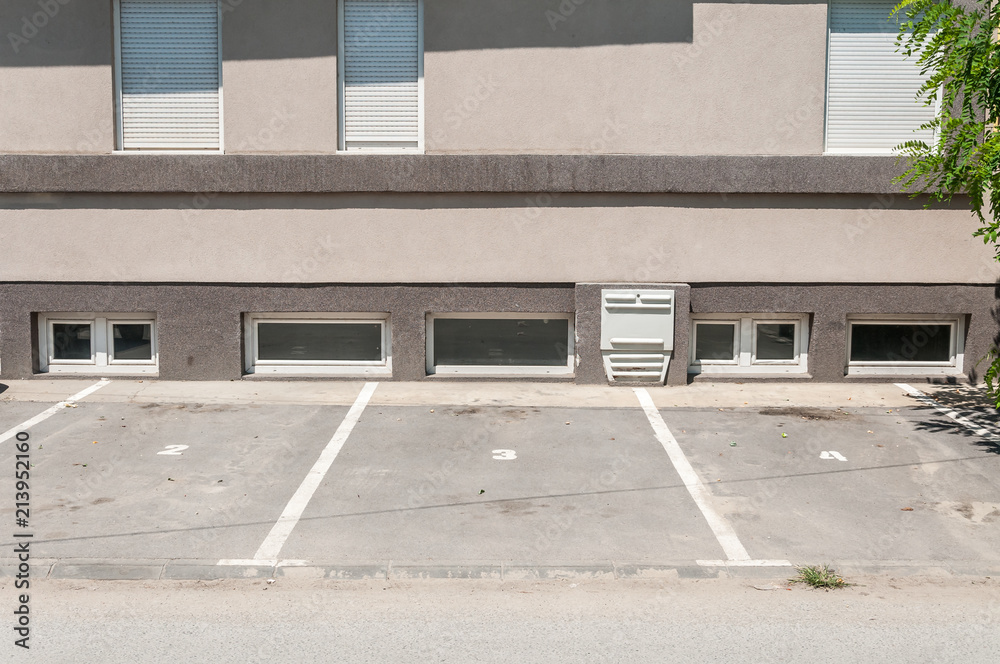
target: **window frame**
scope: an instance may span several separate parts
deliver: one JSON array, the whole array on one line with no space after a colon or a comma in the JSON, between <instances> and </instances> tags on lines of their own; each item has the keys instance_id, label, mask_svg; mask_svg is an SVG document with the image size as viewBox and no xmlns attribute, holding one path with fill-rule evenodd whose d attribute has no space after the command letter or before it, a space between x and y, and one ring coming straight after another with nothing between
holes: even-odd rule
<instances>
[{"instance_id":1,"label":"window frame","mask_svg":"<svg viewBox=\"0 0 1000 664\"><path fill-rule=\"evenodd\" d=\"M691 315L691 334L688 363L688 374L702 374L807 374L810 326L810 313L706 313ZM695 358L698 325L725 323L734 325L734 360L699 360ZM762 324L794 324L794 358L790 360L769 360L756 358L757 340L757 327Z\"/></svg>"},{"instance_id":2,"label":"window frame","mask_svg":"<svg viewBox=\"0 0 1000 664\"><path fill-rule=\"evenodd\" d=\"M741 320L738 318L698 319L692 318L691 353L690 364L694 365L697 363L702 366L739 366L740 356ZM709 359L703 360L696 360L695 356L697 347L697 331L700 324L727 324L733 326L733 343L734 357L730 360Z\"/></svg>"},{"instance_id":3,"label":"window frame","mask_svg":"<svg viewBox=\"0 0 1000 664\"><path fill-rule=\"evenodd\" d=\"M187 149L165 148L146 148L124 149L124 118L122 73L121 20L121 0L113 0L114 74L115 140L113 155L131 155L154 154L160 155L181 154L191 155L206 154L225 154L225 128L223 86L223 54L222 35L223 17L221 0L216 0L218 15L217 45L219 86L218 90L219 148L197 148Z\"/></svg>"},{"instance_id":4,"label":"window frame","mask_svg":"<svg viewBox=\"0 0 1000 664\"><path fill-rule=\"evenodd\" d=\"M959 314L937 317L931 314L849 314L847 318L845 375L959 375L963 373L964 361L965 315ZM940 326L945 325L950 326L949 361L924 362L904 360L898 361L851 361L853 329L854 325L927 325Z\"/></svg>"},{"instance_id":5,"label":"window frame","mask_svg":"<svg viewBox=\"0 0 1000 664\"><path fill-rule=\"evenodd\" d=\"M153 319L123 319L116 316L106 318L107 360L108 366L155 366L157 362L157 350L156 327ZM150 326L151 360L144 360L116 359L114 355L114 329L115 324L144 324Z\"/></svg>"},{"instance_id":6,"label":"window frame","mask_svg":"<svg viewBox=\"0 0 1000 664\"><path fill-rule=\"evenodd\" d=\"M829 148L830 77L830 49L832 30L832 21L833 15L832 6L836 0L826 0L827 12L826 20L825 67L825 78L823 120L823 155L832 155L884 156L896 154L895 146L888 148L872 148L868 149L860 148ZM942 87L935 102L934 111L935 116L939 114L941 106ZM935 130L929 143L933 148L939 139L939 132ZM915 138L914 136L901 138L900 143ZM916 61L912 61L912 67L917 68ZM917 104L915 97L912 103Z\"/></svg>"},{"instance_id":7,"label":"window frame","mask_svg":"<svg viewBox=\"0 0 1000 664\"><path fill-rule=\"evenodd\" d=\"M59 374L63 373L136 375L157 374L159 357L156 315L148 313L83 312L54 312L38 314L38 349L39 369L41 373ZM54 358L54 336L53 327L57 324L89 324L91 331L91 358L87 360L67 360ZM149 324L150 329L151 360L114 359L113 328L114 324Z\"/></svg>"},{"instance_id":8,"label":"window frame","mask_svg":"<svg viewBox=\"0 0 1000 664\"><path fill-rule=\"evenodd\" d=\"M765 318L752 318L751 366L798 366L800 354L801 338L801 320L797 319ZM759 336L757 330L759 326L769 324L791 324L795 326L793 334L793 356L792 360L770 359L757 359L757 348Z\"/></svg>"},{"instance_id":9,"label":"window frame","mask_svg":"<svg viewBox=\"0 0 1000 664\"><path fill-rule=\"evenodd\" d=\"M392 376L391 328L391 316L387 313L364 313L300 312L244 312L244 371L246 375L310 375L367 376L371 375ZM380 324L382 341L382 359L376 360L260 360L257 327L262 322L271 323Z\"/></svg>"},{"instance_id":10,"label":"window frame","mask_svg":"<svg viewBox=\"0 0 1000 664\"><path fill-rule=\"evenodd\" d=\"M344 24L345 0L337 0L337 40L338 44L337 59L338 109L338 154L425 154L425 107L424 58L425 54L424 39L424 0L417 0L417 38L418 60L417 82L418 96L418 124L417 147L370 147L348 148L346 144L346 90Z\"/></svg>"},{"instance_id":11,"label":"window frame","mask_svg":"<svg viewBox=\"0 0 1000 664\"><path fill-rule=\"evenodd\" d=\"M426 371L428 376L442 375L447 376L478 376L535 377L549 375L553 376L572 377L575 371L576 359L575 313L481 312L435 312L426 314ZM541 320L552 319L568 321L567 342L567 361L565 365L555 366L509 365L502 366L488 365L436 365L434 361L434 321L441 319L464 319L485 320L496 319L500 320L521 319Z\"/></svg>"}]
</instances>

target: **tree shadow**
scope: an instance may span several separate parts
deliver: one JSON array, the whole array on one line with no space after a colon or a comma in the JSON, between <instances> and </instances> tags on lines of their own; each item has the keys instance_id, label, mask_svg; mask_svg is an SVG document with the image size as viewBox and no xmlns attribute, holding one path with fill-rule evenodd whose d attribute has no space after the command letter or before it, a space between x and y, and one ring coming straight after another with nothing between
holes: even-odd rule
<instances>
[{"instance_id":1,"label":"tree shadow","mask_svg":"<svg viewBox=\"0 0 1000 664\"><path fill-rule=\"evenodd\" d=\"M987 452L1000 455L1000 417L995 406L983 387L971 385L955 385L934 391L931 395L933 400L959 417L965 418L973 424L975 429L967 427L941 412L935 406L922 402L914 405L913 409L929 416L914 423L916 430L933 434L948 434L974 440L973 444Z\"/></svg>"}]
</instances>

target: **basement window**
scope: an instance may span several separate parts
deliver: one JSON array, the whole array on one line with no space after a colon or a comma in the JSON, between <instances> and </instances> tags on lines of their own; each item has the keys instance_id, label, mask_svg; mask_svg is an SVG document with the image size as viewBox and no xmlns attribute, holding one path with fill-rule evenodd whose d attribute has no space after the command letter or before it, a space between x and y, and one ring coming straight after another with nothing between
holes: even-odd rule
<instances>
[{"instance_id":1,"label":"basement window","mask_svg":"<svg viewBox=\"0 0 1000 664\"><path fill-rule=\"evenodd\" d=\"M807 372L808 314L702 314L693 318L689 373L803 373Z\"/></svg>"},{"instance_id":2,"label":"basement window","mask_svg":"<svg viewBox=\"0 0 1000 664\"><path fill-rule=\"evenodd\" d=\"M388 314L306 314L261 313L247 315L245 319L246 353L246 371L250 374L294 374L391 375L390 332Z\"/></svg>"},{"instance_id":3,"label":"basement window","mask_svg":"<svg viewBox=\"0 0 1000 664\"><path fill-rule=\"evenodd\" d=\"M51 313L39 315L39 370L46 373L153 374L158 372L158 362L155 317L151 314L85 313Z\"/></svg>"},{"instance_id":4,"label":"basement window","mask_svg":"<svg viewBox=\"0 0 1000 664\"><path fill-rule=\"evenodd\" d=\"M963 330L963 317L941 319L932 317L893 317L889 316L869 317L854 316L848 322L847 374L851 375L886 374L956 375L962 373L964 357Z\"/></svg>"},{"instance_id":5,"label":"basement window","mask_svg":"<svg viewBox=\"0 0 1000 664\"><path fill-rule=\"evenodd\" d=\"M575 344L572 314L495 314L479 313L467 314L449 313L429 315L427 323L427 370L429 374L536 375L540 374L569 375L574 371Z\"/></svg>"}]
</instances>

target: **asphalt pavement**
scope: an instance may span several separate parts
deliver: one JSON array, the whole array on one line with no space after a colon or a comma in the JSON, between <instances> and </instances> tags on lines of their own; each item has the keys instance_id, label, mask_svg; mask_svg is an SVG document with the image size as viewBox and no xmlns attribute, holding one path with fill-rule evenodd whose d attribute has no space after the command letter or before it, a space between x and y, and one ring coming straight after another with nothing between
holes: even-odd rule
<instances>
[{"instance_id":1,"label":"asphalt pavement","mask_svg":"<svg viewBox=\"0 0 1000 664\"><path fill-rule=\"evenodd\" d=\"M589 387L549 383L380 383L295 381L210 383L51 380L14 382L0 391L1 462L13 497L17 431L30 436L30 519L19 527L14 500L0 508L8 533L31 534L33 575L44 578L131 579L305 578L362 579L469 578L510 580L765 576L796 565L830 563L847 572L1000 574L1000 448L995 415L978 389L965 386L726 384L671 388ZM0 542L0 573L15 574L14 537Z\"/></svg>"}]
</instances>

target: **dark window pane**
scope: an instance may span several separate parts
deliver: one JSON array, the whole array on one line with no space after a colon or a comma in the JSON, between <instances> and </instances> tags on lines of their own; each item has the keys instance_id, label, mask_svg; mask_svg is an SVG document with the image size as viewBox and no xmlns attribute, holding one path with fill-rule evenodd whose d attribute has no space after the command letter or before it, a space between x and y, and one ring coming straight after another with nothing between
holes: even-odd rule
<instances>
[{"instance_id":1,"label":"dark window pane","mask_svg":"<svg viewBox=\"0 0 1000 664\"><path fill-rule=\"evenodd\" d=\"M152 360L151 324L138 324L113 324L113 355L115 360Z\"/></svg>"},{"instance_id":2,"label":"dark window pane","mask_svg":"<svg viewBox=\"0 0 1000 664\"><path fill-rule=\"evenodd\" d=\"M92 329L90 324L65 324L56 323L52 325L54 348L53 359L60 360L88 360L92 359L91 350L91 341Z\"/></svg>"},{"instance_id":3,"label":"dark window pane","mask_svg":"<svg viewBox=\"0 0 1000 664\"><path fill-rule=\"evenodd\" d=\"M569 320L554 319L435 319L434 324L434 360L437 365L517 366L565 366L568 362L568 346Z\"/></svg>"},{"instance_id":4,"label":"dark window pane","mask_svg":"<svg viewBox=\"0 0 1000 664\"><path fill-rule=\"evenodd\" d=\"M727 360L731 361L735 359L734 337L735 333L735 325L730 323L709 324L700 322L696 327L696 339L695 360Z\"/></svg>"},{"instance_id":5,"label":"dark window pane","mask_svg":"<svg viewBox=\"0 0 1000 664\"><path fill-rule=\"evenodd\" d=\"M860 362L934 362L951 361L951 325L883 325L853 324L851 335L851 361Z\"/></svg>"},{"instance_id":6,"label":"dark window pane","mask_svg":"<svg viewBox=\"0 0 1000 664\"><path fill-rule=\"evenodd\" d=\"M779 324L757 324L756 329L757 336L756 359L761 360L795 360L794 344L795 325L790 323L783 323Z\"/></svg>"},{"instance_id":7,"label":"dark window pane","mask_svg":"<svg viewBox=\"0 0 1000 664\"><path fill-rule=\"evenodd\" d=\"M377 323L276 323L258 323L257 328L258 358L262 360L294 361L382 361L382 325Z\"/></svg>"}]
</instances>

